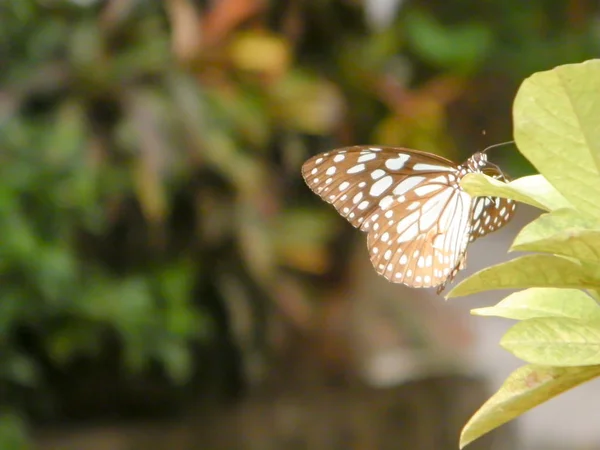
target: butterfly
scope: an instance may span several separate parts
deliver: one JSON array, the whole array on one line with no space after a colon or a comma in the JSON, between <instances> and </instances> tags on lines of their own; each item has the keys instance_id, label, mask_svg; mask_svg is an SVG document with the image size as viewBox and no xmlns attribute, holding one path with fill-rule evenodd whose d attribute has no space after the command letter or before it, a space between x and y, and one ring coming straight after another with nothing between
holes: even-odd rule
<instances>
[{"instance_id":1,"label":"butterfly","mask_svg":"<svg viewBox=\"0 0 600 450\"><path fill-rule=\"evenodd\" d=\"M376 271L390 281L417 288L436 287L438 295L466 264L466 251L469 243L504 226L513 217L516 205L513 200L496 197L472 197L462 189L459 182L467 173L483 173L505 182L509 180L498 167L487 160L486 150L474 154L460 166L445 158L430 153L398 147L374 146L351 146L316 155L302 165L302 175L309 188L330 204L355 227L367 233L367 243L371 261Z\"/></svg>"}]
</instances>

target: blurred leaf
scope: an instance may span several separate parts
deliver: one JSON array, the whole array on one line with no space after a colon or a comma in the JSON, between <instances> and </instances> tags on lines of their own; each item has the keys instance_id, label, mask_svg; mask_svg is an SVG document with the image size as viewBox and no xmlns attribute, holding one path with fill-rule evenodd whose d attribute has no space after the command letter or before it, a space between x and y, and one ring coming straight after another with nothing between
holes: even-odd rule
<instances>
[{"instance_id":1,"label":"blurred leaf","mask_svg":"<svg viewBox=\"0 0 600 450\"><path fill-rule=\"evenodd\" d=\"M77 323L68 323L52 333L46 339L46 347L49 355L54 363L65 364L69 362L72 358L86 354L92 354L97 353L101 343L99 331L103 328L86 321L81 320Z\"/></svg>"},{"instance_id":2,"label":"blurred leaf","mask_svg":"<svg viewBox=\"0 0 600 450\"><path fill-rule=\"evenodd\" d=\"M27 450L31 448L31 444L28 438L28 431L24 421L20 416L13 412L7 410L0 412L0 447L4 450Z\"/></svg>"},{"instance_id":3,"label":"blurred leaf","mask_svg":"<svg viewBox=\"0 0 600 450\"><path fill-rule=\"evenodd\" d=\"M147 220L151 222L161 222L166 215L167 203L163 178L169 169L171 156L169 151L168 138L163 126L164 121L161 113L163 107L161 98L150 91L137 90L127 97L132 130L135 135L135 144L138 155L134 177L137 195Z\"/></svg>"},{"instance_id":4,"label":"blurred leaf","mask_svg":"<svg viewBox=\"0 0 600 450\"><path fill-rule=\"evenodd\" d=\"M519 358L534 364L559 367L574 366L600 365L600 319L593 320L589 318L585 320L562 317L543 317L525 320L516 324L506 332L501 341L501 346Z\"/></svg>"},{"instance_id":5,"label":"blurred leaf","mask_svg":"<svg viewBox=\"0 0 600 450\"><path fill-rule=\"evenodd\" d=\"M213 111L214 116L219 112L223 120L230 128L231 133L235 133L252 145L260 149L267 150L264 147L268 145L268 141L272 132L267 110L266 99L250 89L228 89L230 90L216 91L207 94L214 104L215 111Z\"/></svg>"},{"instance_id":6,"label":"blurred leaf","mask_svg":"<svg viewBox=\"0 0 600 450\"><path fill-rule=\"evenodd\" d=\"M249 197L257 197L265 191L262 180L265 180L265 169L259 160L244 153L230 134L224 130L221 123L216 121L212 111L209 107L208 99L188 77L177 76L170 79L168 84L173 96L177 109L177 113L181 115L184 127L189 134L198 155L218 173L223 175L240 192Z\"/></svg>"},{"instance_id":7,"label":"blurred leaf","mask_svg":"<svg viewBox=\"0 0 600 450\"><path fill-rule=\"evenodd\" d=\"M514 106L514 115L515 139L521 152L569 202L583 214L600 219L600 203L595 200L600 197L600 130L597 126L596 119L600 114L600 104L597 100L597 94L600 89L600 60L593 60L585 63L560 66L552 70L534 74L523 82L516 96Z\"/></svg>"},{"instance_id":8,"label":"blurred leaf","mask_svg":"<svg viewBox=\"0 0 600 450\"><path fill-rule=\"evenodd\" d=\"M600 306L590 297L580 290L572 289L538 288L531 288L526 290L511 294L496 305L491 307L472 309L471 314L482 316L494 316L512 319L521 320L544 317L564 317L578 319L600 320Z\"/></svg>"},{"instance_id":9,"label":"blurred leaf","mask_svg":"<svg viewBox=\"0 0 600 450\"><path fill-rule=\"evenodd\" d=\"M427 62L453 72L469 73L479 67L493 44L493 36L488 26L471 20L459 26L445 26L440 23L429 13L422 11L412 10L405 16L405 27L407 38L415 52Z\"/></svg>"},{"instance_id":10,"label":"blurred leaf","mask_svg":"<svg viewBox=\"0 0 600 450\"><path fill-rule=\"evenodd\" d=\"M165 5L169 14L170 22L173 30L172 37L172 49L174 54L182 61L190 61L197 57L201 49L202 41L202 29L200 21L200 16L193 2L189 0L166 0Z\"/></svg>"},{"instance_id":11,"label":"blurred leaf","mask_svg":"<svg viewBox=\"0 0 600 450\"><path fill-rule=\"evenodd\" d=\"M238 231L239 243L242 256L246 262L249 271L256 276L256 278L264 282L274 278L276 271L276 263L273 250L273 242L271 238L268 222L264 216L259 213L254 205L248 202L240 202L238 209L238 213L237 222L239 227Z\"/></svg>"},{"instance_id":12,"label":"blurred leaf","mask_svg":"<svg viewBox=\"0 0 600 450\"><path fill-rule=\"evenodd\" d=\"M96 22L91 21L81 21L75 25L71 31L73 37L69 41L70 62L72 63L74 68L83 79L89 82L96 83L103 83L107 74L108 65L102 63L105 55L104 40Z\"/></svg>"},{"instance_id":13,"label":"blurred leaf","mask_svg":"<svg viewBox=\"0 0 600 450\"><path fill-rule=\"evenodd\" d=\"M169 304L183 304L190 300L192 293L192 289L194 285L195 267L192 263L184 259L183 260L165 267L158 273L157 278L162 295L168 300Z\"/></svg>"},{"instance_id":14,"label":"blurred leaf","mask_svg":"<svg viewBox=\"0 0 600 450\"><path fill-rule=\"evenodd\" d=\"M53 303L53 307L58 307L60 303L65 301L65 294L72 292L72 288L76 288L78 280L77 266L77 262L74 255L70 254L68 249L58 245L53 247L47 246L36 248L35 259L35 267L36 269L35 278L40 290L46 298L46 302Z\"/></svg>"},{"instance_id":15,"label":"blurred leaf","mask_svg":"<svg viewBox=\"0 0 600 450\"><path fill-rule=\"evenodd\" d=\"M2 364L0 368L0 379L4 381L31 388L35 388L41 379L40 376L39 369L32 358L22 353L11 351L4 351L5 347L2 343L1 336L0 338L0 346L3 350L2 359Z\"/></svg>"},{"instance_id":16,"label":"blurred leaf","mask_svg":"<svg viewBox=\"0 0 600 450\"><path fill-rule=\"evenodd\" d=\"M255 32L238 33L230 45L229 52L233 65L239 69L264 75L273 76L278 76L287 72L290 64L291 57L289 45L281 36L264 32Z\"/></svg>"},{"instance_id":17,"label":"blurred leaf","mask_svg":"<svg viewBox=\"0 0 600 450\"><path fill-rule=\"evenodd\" d=\"M275 83L271 91L273 106L272 115L277 118L286 126L295 131L319 135L331 133L341 120L344 106L343 99L337 87L324 79L320 79L305 72L292 71Z\"/></svg>"},{"instance_id":18,"label":"blurred leaf","mask_svg":"<svg viewBox=\"0 0 600 450\"><path fill-rule=\"evenodd\" d=\"M329 266L329 253L326 246L338 231L339 222L335 216L324 210L322 214L318 214L313 211L296 209L287 211L279 216L273 235L275 250L283 264L307 272L319 274L325 272Z\"/></svg>"},{"instance_id":19,"label":"blurred leaf","mask_svg":"<svg viewBox=\"0 0 600 450\"><path fill-rule=\"evenodd\" d=\"M125 277L121 279L98 274L93 278L89 278L91 282L77 304L81 307L81 311L90 319L110 322L117 326L125 328L139 324L150 318L149 314L154 310L153 298L147 281L141 277Z\"/></svg>"},{"instance_id":20,"label":"blurred leaf","mask_svg":"<svg viewBox=\"0 0 600 450\"><path fill-rule=\"evenodd\" d=\"M222 40L231 34L240 23L247 20L264 7L265 3L260 0L222 0L219 2L214 3L204 16L203 27L205 44L211 46L217 45Z\"/></svg>"},{"instance_id":21,"label":"blurred leaf","mask_svg":"<svg viewBox=\"0 0 600 450\"><path fill-rule=\"evenodd\" d=\"M45 152L48 157L47 162L55 166L60 170L66 167L72 166L73 162L81 159L82 149L88 137L84 112L78 103L67 102L59 106L50 134L45 139Z\"/></svg>"},{"instance_id":22,"label":"blurred leaf","mask_svg":"<svg viewBox=\"0 0 600 450\"><path fill-rule=\"evenodd\" d=\"M185 346L185 342L164 340L159 346L159 350L158 353L162 361L164 361L165 367L171 379L175 382L179 384L183 383L189 380L192 373L192 356L190 350Z\"/></svg>"},{"instance_id":23,"label":"blurred leaf","mask_svg":"<svg viewBox=\"0 0 600 450\"><path fill-rule=\"evenodd\" d=\"M543 367L532 365L528 365L518 369L512 373L497 392L476 412L463 429L460 438L460 449L464 448L468 444L485 434L540 404L576 386L592 379L600 375L600 366L578 367Z\"/></svg>"},{"instance_id":24,"label":"blurred leaf","mask_svg":"<svg viewBox=\"0 0 600 450\"><path fill-rule=\"evenodd\" d=\"M197 273L197 266L191 262L184 259L162 269L156 277L162 297L166 301L161 315L164 316L166 333L179 339L188 339L207 335L210 327L202 313L194 302L194 289Z\"/></svg>"}]
</instances>

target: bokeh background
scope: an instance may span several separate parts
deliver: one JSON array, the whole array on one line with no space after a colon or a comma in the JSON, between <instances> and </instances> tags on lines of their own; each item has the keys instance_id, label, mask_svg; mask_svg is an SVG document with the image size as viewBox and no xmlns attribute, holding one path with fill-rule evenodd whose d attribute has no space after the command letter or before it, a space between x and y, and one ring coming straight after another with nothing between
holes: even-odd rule
<instances>
[{"instance_id":1,"label":"bokeh background","mask_svg":"<svg viewBox=\"0 0 600 450\"><path fill-rule=\"evenodd\" d=\"M309 191L299 175L303 160L334 147L363 143L397 145L434 152L457 161L488 145L511 139L511 103L520 82L531 73L597 56L600 49L600 4L589 0L270 0L2 0L0 8L0 450L277 449L455 450L461 426L518 363L496 346L504 325L489 319L469 317L468 308L494 302L500 295L447 302L431 293L386 283L370 267L364 237ZM510 425L468 447L474 449L550 449L600 448L599 411L585 413L586 397L570 397L571 407L537 409L534 420ZM523 207L509 227L471 246L469 271L503 260L513 235L537 213ZM494 150L493 159L514 177L533 172L512 146ZM588 429L567 424L579 412L588 423Z\"/></svg>"}]
</instances>

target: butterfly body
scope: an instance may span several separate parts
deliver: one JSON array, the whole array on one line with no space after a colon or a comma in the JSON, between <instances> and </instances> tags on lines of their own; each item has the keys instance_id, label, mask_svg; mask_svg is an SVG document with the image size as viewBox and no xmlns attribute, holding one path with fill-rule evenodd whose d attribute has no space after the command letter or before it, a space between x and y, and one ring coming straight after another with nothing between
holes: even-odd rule
<instances>
[{"instance_id":1,"label":"butterfly body","mask_svg":"<svg viewBox=\"0 0 600 450\"><path fill-rule=\"evenodd\" d=\"M474 240L501 227L511 219L515 209L515 203L507 199L488 197L472 197L461 188L460 181L466 174L481 172L504 181L508 180L495 165L488 162L486 153L476 153L461 165L433 154L405 148L373 146L353 146L339 149L312 157L302 166L302 174L308 186L324 200L331 204L354 226L367 233L367 242L372 263L376 271L390 281L414 287L438 287L439 293L465 265L467 245Z\"/></svg>"}]
</instances>

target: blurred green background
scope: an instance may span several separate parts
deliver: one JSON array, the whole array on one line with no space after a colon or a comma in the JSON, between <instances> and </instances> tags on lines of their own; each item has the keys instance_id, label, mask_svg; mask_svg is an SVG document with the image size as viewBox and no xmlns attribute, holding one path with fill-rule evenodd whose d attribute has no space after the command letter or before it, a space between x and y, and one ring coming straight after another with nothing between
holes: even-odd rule
<instances>
[{"instance_id":1,"label":"blurred green background","mask_svg":"<svg viewBox=\"0 0 600 450\"><path fill-rule=\"evenodd\" d=\"M373 143L419 148L459 161L487 145L511 139L511 102L521 80L533 72L595 57L600 49L599 4L585 0L480 1L476 0L145 0L3 0L0 9L0 448L187 449L305 449L451 448L456 436L450 432L449 444L384 445L377 439L403 421L355 426L352 417L340 419L339 429L314 433L287 408L285 425L272 426L280 399L299 392L324 400L326 417L336 416L335 408L344 403L349 411L367 407L380 394L354 380L346 298L352 290L354 239L362 250L363 238L305 187L300 176L300 164L313 154L344 145ZM421 345L416 327L428 313L406 303L403 318L395 323L408 349ZM494 152L495 159L515 177L532 171L510 147ZM75 444L60 440L76 429L87 429ZM455 430L486 396L482 395L455 422ZM132 424L116 442L113 427ZM444 391L444 381L437 381L433 388ZM432 340L444 341L448 335L438 333ZM368 430L357 438L356 427Z\"/></svg>"}]
</instances>

